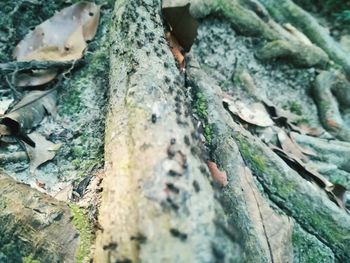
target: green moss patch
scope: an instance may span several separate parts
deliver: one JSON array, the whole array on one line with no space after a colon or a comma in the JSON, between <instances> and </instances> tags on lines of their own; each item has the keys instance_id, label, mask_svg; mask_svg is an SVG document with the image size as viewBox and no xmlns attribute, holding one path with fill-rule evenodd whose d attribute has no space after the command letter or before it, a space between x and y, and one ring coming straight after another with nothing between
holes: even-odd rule
<instances>
[{"instance_id":1,"label":"green moss patch","mask_svg":"<svg viewBox=\"0 0 350 263\"><path fill-rule=\"evenodd\" d=\"M79 246L77 251L76 254L76 259L77 263L82 263L89 262L90 256L91 245L92 245L94 239L93 230L92 224L89 221L83 209L74 204L70 204L71 214L72 212L73 218L73 224L79 232L80 236Z\"/></svg>"}]
</instances>

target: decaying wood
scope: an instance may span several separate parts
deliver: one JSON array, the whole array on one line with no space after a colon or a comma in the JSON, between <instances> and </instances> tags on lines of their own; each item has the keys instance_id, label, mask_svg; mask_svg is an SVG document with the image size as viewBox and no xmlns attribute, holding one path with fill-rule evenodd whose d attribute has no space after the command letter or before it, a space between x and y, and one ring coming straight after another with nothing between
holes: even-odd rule
<instances>
[{"instance_id":1,"label":"decaying wood","mask_svg":"<svg viewBox=\"0 0 350 263\"><path fill-rule=\"evenodd\" d=\"M2 234L0 238L0 249L3 262L22 262L26 257L30 258L34 258L43 262L75 262L75 254L79 240L79 235L72 223L69 207L65 203L60 202L49 196L31 188L27 185L19 183L7 175L2 171L0 171L0 204L1 208L0 213L0 230Z\"/></svg>"}]
</instances>

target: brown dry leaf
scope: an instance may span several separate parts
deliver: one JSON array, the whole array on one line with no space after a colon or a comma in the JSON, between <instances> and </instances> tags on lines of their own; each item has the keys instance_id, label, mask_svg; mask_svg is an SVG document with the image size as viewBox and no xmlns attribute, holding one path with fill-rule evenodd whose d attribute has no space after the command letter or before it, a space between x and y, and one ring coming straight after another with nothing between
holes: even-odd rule
<instances>
[{"instance_id":1,"label":"brown dry leaf","mask_svg":"<svg viewBox=\"0 0 350 263\"><path fill-rule=\"evenodd\" d=\"M52 17L36 27L35 30L27 34L23 40L18 44L14 52L14 57L17 61L46 60L64 61L75 60L81 58L86 47L86 41L92 39L96 32L98 24L100 12L100 6L89 2L80 2L64 9L59 12ZM17 85L28 85L32 86L44 84L53 79L56 75L50 70L33 71L33 81L23 81L23 76L19 75L19 80L16 81Z\"/></svg>"},{"instance_id":2,"label":"brown dry leaf","mask_svg":"<svg viewBox=\"0 0 350 263\"><path fill-rule=\"evenodd\" d=\"M208 161L207 164L210 172L214 180L218 183L223 187L227 186L228 182L226 172L224 171L225 172L220 171L218 167L217 168L217 164L211 161Z\"/></svg>"},{"instance_id":3,"label":"brown dry leaf","mask_svg":"<svg viewBox=\"0 0 350 263\"><path fill-rule=\"evenodd\" d=\"M233 114L238 116L239 118L248 123L253 124L257 126L264 127L268 127L274 125L274 123L267 112L263 104L259 103L254 103L250 105L249 106L238 100L234 101L224 97L223 101L228 107L229 111Z\"/></svg>"},{"instance_id":4,"label":"brown dry leaf","mask_svg":"<svg viewBox=\"0 0 350 263\"><path fill-rule=\"evenodd\" d=\"M23 73L17 74L14 81L14 85L19 87L34 86L38 86L49 82L55 78L57 74L57 70L55 69L49 69L45 70L32 70L32 72L28 73Z\"/></svg>"},{"instance_id":5,"label":"brown dry leaf","mask_svg":"<svg viewBox=\"0 0 350 263\"><path fill-rule=\"evenodd\" d=\"M185 60L183 48L180 45L177 40L171 33L172 32L166 32L165 35L166 39L168 42L170 49L172 53L179 65L180 71L184 71L185 67Z\"/></svg>"},{"instance_id":6,"label":"brown dry leaf","mask_svg":"<svg viewBox=\"0 0 350 263\"><path fill-rule=\"evenodd\" d=\"M338 184L334 184L333 187L333 188L329 193L330 195L338 205L340 207L346 210L346 199L347 189L343 186Z\"/></svg>"},{"instance_id":7,"label":"brown dry leaf","mask_svg":"<svg viewBox=\"0 0 350 263\"><path fill-rule=\"evenodd\" d=\"M10 131L12 136L16 136L24 141L33 147L35 147L35 143L26 135L26 132L30 130L40 124L40 123L47 114L55 114L56 110L57 90L55 89L44 91L32 91L22 98L9 112L4 115L0 117L0 124L6 125Z\"/></svg>"},{"instance_id":8,"label":"brown dry leaf","mask_svg":"<svg viewBox=\"0 0 350 263\"><path fill-rule=\"evenodd\" d=\"M306 155L311 156L315 156L313 157L317 156L317 153L312 149L308 147L302 146L298 144L296 139L295 138L295 137L297 133L293 132L290 132L289 135L291 139L294 143L296 145L297 145L301 152Z\"/></svg>"},{"instance_id":9,"label":"brown dry leaf","mask_svg":"<svg viewBox=\"0 0 350 263\"><path fill-rule=\"evenodd\" d=\"M262 101L271 117L273 119L278 122L286 123L286 124L298 121L300 118L301 117L288 111L282 109L273 105L270 101L266 100L265 100L263 101Z\"/></svg>"},{"instance_id":10,"label":"brown dry leaf","mask_svg":"<svg viewBox=\"0 0 350 263\"><path fill-rule=\"evenodd\" d=\"M336 204L342 208L344 208L344 202L343 197L347 190L342 186L333 184L315 170L309 167L298 158L289 153L286 152L281 149L275 147L271 147L273 151L279 155L288 165L299 173L303 177L307 180L314 182L326 191L331 198Z\"/></svg>"},{"instance_id":11,"label":"brown dry leaf","mask_svg":"<svg viewBox=\"0 0 350 263\"><path fill-rule=\"evenodd\" d=\"M282 149L286 152L292 154L298 158L304 161L307 161L308 159L303 153L300 149L299 147L290 137L284 130L280 129L278 129L278 131L277 135Z\"/></svg>"},{"instance_id":12,"label":"brown dry leaf","mask_svg":"<svg viewBox=\"0 0 350 263\"><path fill-rule=\"evenodd\" d=\"M29 137L35 142L36 146L37 147L32 147L28 145L26 145L27 152L30 160L29 166L29 170L31 175L35 175L35 172L38 167L42 164L48 161L53 159L55 156L60 147L60 144L55 144L49 141L43 136L38 133L34 132L29 135Z\"/></svg>"},{"instance_id":13,"label":"brown dry leaf","mask_svg":"<svg viewBox=\"0 0 350 263\"><path fill-rule=\"evenodd\" d=\"M171 30L171 34L176 38L179 44L183 47L186 52L189 52L194 41L197 35L197 31L199 24L197 20L190 15L190 3L184 6L179 6L173 7L171 1L163 1L162 8L162 13Z\"/></svg>"},{"instance_id":14,"label":"brown dry leaf","mask_svg":"<svg viewBox=\"0 0 350 263\"><path fill-rule=\"evenodd\" d=\"M265 253L269 258L268 262L293 262L293 249L291 244L293 225L292 221L287 216L278 214L271 208L262 196L256 186L250 168L241 166L238 169L240 177L240 182L248 212L255 228L257 234L257 238L262 247L265 251Z\"/></svg>"}]
</instances>

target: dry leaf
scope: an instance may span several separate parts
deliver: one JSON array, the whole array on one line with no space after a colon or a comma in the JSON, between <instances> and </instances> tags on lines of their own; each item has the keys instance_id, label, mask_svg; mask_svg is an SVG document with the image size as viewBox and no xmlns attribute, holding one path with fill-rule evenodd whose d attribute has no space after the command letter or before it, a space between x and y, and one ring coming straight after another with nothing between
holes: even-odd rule
<instances>
[{"instance_id":1,"label":"dry leaf","mask_svg":"<svg viewBox=\"0 0 350 263\"><path fill-rule=\"evenodd\" d=\"M172 53L179 65L180 71L184 71L185 67L185 59L183 49L180 45L177 40L171 33L172 32L166 32L165 35L166 39L168 42L170 49Z\"/></svg>"},{"instance_id":2,"label":"dry leaf","mask_svg":"<svg viewBox=\"0 0 350 263\"><path fill-rule=\"evenodd\" d=\"M59 12L52 17L36 27L35 30L27 34L23 40L18 44L14 52L14 57L19 61L42 60L67 61L81 58L86 45L86 41L92 39L96 32L98 24L100 12L100 7L94 3L84 2L80 2L64 9ZM53 79L56 74L54 69L47 70L33 71L32 73L33 77L26 81L24 81L25 76L18 74L16 81L17 86L30 86L41 85Z\"/></svg>"},{"instance_id":3,"label":"dry leaf","mask_svg":"<svg viewBox=\"0 0 350 263\"><path fill-rule=\"evenodd\" d=\"M8 127L12 135L18 137L33 147L36 145L25 133L38 125L39 125L47 113L50 114L54 114L56 111L57 90L55 89L45 91L33 91L29 93L7 113L3 116L0 117L0 123Z\"/></svg>"},{"instance_id":4,"label":"dry leaf","mask_svg":"<svg viewBox=\"0 0 350 263\"><path fill-rule=\"evenodd\" d=\"M333 184L329 181L323 176L314 170L309 167L299 159L291 154L287 153L281 149L272 146L272 150L280 156L290 167L294 169L303 177L307 180L314 182L322 188L329 194L331 198L336 204L342 208L345 208L344 203L345 201L341 199L347 190L342 186Z\"/></svg>"},{"instance_id":5,"label":"dry leaf","mask_svg":"<svg viewBox=\"0 0 350 263\"><path fill-rule=\"evenodd\" d=\"M247 210L253 223L253 225L257 234L257 238L262 247L265 251L265 253L269 258L268 262L293 262L293 248L291 244L293 225L292 221L287 216L276 213L263 198L256 186L250 168L241 166L238 169L240 181L240 188L242 189L246 205L247 205Z\"/></svg>"},{"instance_id":6,"label":"dry leaf","mask_svg":"<svg viewBox=\"0 0 350 263\"><path fill-rule=\"evenodd\" d=\"M210 172L214 180L218 183L223 187L227 186L228 182L226 172L224 171L225 172L220 171L216 164L217 163L211 162L213 161L208 161L207 164Z\"/></svg>"},{"instance_id":7,"label":"dry leaf","mask_svg":"<svg viewBox=\"0 0 350 263\"><path fill-rule=\"evenodd\" d=\"M171 34L176 38L179 44L183 47L186 52L189 52L194 41L197 35L198 23L196 19L194 19L190 13L190 4L183 6L173 7L169 7L164 2L162 8L162 13L171 30Z\"/></svg>"},{"instance_id":8,"label":"dry leaf","mask_svg":"<svg viewBox=\"0 0 350 263\"><path fill-rule=\"evenodd\" d=\"M282 149L286 152L292 154L298 158L304 161L307 161L308 159L302 152L299 147L289 136L284 130L280 129L279 128L277 135Z\"/></svg>"},{"instance_id":9,"label":"dry leaf","mask_svg":"<svg viewBox=\"0 0 350 263\"><path fill-rule=\"evenodd\" d=\"M42 164L48 161L53 159L55 157L56 153L60 147L60 144L55 144L49 141L43 136L38 133L35 132L28 135L35 143L37 147L32 147L28 145L26 145L27 152L30 160L29 166L29 170L31 175L34 175L37 168Z\"/></svg>"},{"instance_id":10,"label":"dry leaf","mask_svg":"<svg viewBox=\"0 0 350 263\"><path fill-rule=\"evenodd\" d=\"M301 117L297 115L290 112L277 107L270 102L266 100L265 100L263 101L262 101L271 117L271 118L277 122L285 124L287 124L298 121L300 118Z\"/></svg>"},{"instance_id":11,"label":"dry leaf","mask_svg":"<svg viewBox=\"0 0 350 263\"><path fill-rule=\"evenodd\" d=\"M12 103L13 103L14 100L12 99L4 99L6 100L1 100L0 103L0 116L4 114Z\"/></svg>"},{"instance_id":12,"label":"dry leaf","mask_svg":"<svg viewBox=\"0 0 350 263\"><path fill-rule=\"evenodd\" d=\"M228 107L229 111L233 114L238 116L239 118L248 123L253 124L257 126L264 127L266 127L274 125L274 123L267 112L263 104L259 103L255 103L249 106L238 100L234 101L224 97L223 101Z\"/></svg>"}]
</instances>

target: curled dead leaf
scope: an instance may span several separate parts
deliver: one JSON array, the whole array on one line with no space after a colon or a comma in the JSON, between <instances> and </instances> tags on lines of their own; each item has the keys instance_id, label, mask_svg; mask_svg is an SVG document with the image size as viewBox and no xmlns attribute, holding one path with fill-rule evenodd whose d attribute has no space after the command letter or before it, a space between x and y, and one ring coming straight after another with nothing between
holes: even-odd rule
<instances>
[{"instance_id":1,"label":"curled dead leaf","mask_svg":"<svg viewBox=\"0 0 350 263\"><path fill-rule=\"evenodd\" d=\"M166 32L165 34L166 40L167 40L171 51L174 57L175 58L179 65L180 71L184 71L185 67L185 58L183 49L180 45L177 40L171 33L172 32Z\"/></svg>"},{"instance_id":2,"label":"curled dead leaf","mask_svg":"<svg viewBox=\"0 0 350 263\"><path fill-rule=\"evenodd\" d=\"M298 158L304 161L307 161L308 159L303 153L298 146L283 129L278 129L278 131L277 135L282 149L286 152L292 154Z\"/></svg>"},{"instance_id":3,"label":"curled dead leaf","mask_svg":"<svg viewBox=\"0 0 350 263\"><path fill-rule=\"evenodd\" d=\"M197 31L199 24L197 20L190 15L190 3L183 6L177 6L175 7L168 3L163 2L162 9L162 13L171 30L171 34L176 38L179 44L183 47L186 52L189 52L194 41L197 35Z\"/></svg>"},{"instance_id":4,"label":"curled dead leaf","mask_svg":"<svg viewBox=\"0 0 350 263\"><path fill-rule=\"evenodd\" d=\"M219 185L223 187L227 186L228 182L226 172L224 171L225 172L220 171L218 167L217 168L217 164L211 161L208 161L207 164L210 172L213 178Z\"/></svg>"},{"instance_id":5,"label":"curled dead leaf","mask_svg":"<svg viewBox=\"0 0 350 263\"><path fill-rule=\"evenodd\" d=\"M21 139L33 147L36 145L26 134L26 132L37 126L42 121L46 114L55 114L56 110L57 90L55 89L44 91L33 91L24 96L22 100L17 103L11 110L4 115L0 117L0 124L5 125L9 129L12 136L15 136Z\"/></svg>"},{"instance_id":6,"label":"curled dead leaf","mask_svg":"<svg viewBox=\"0 0 350 263\"><path fill-rule=\"evenodd\" d=\"M251 124L262 127L268 127L274 125L273 121L270 117L262 103L255 103L249 106L243 103L242 101L229 99L224 97L223 102L231 113L237 116L242 120L250 124Z\"/></svg>"},{"instance_id":7,"label":"curled dead leaf","mask_svg":"<svg viewBox=\"0 0 350 263\"><path fill-rule=\"evenodd\" d=\"M346 200L345 199L346 188L342 186L337 184L333 184L315 170L311 168L304 163L298 158L292 154L286 152L281 149L272 146L272 150L282 158L289 166L295 170L304 178L309 181L315 182L319 186L326 191L332 201L333 201L340 207L344 209Z\"/></svg>"}]
</instances>

